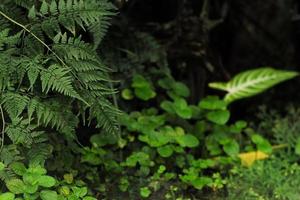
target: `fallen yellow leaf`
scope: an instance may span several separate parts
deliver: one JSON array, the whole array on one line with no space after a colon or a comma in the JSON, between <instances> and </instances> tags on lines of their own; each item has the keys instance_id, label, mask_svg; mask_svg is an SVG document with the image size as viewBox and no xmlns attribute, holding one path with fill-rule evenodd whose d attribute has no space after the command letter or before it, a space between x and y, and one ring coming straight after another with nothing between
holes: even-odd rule
<instances>
[{"instance_id":1,"label":"fallen yellow leaf","mask_svg":"<svg viewBox=\"0 0 300 200\"><path fill-rule=\"evenodd\" d=\"M254 162L254 161L258 160L262 160L268 158L269 156L269 155L260 151L252 151L254 152L240 153L239 156L240 160L241 158L241 163L243 166L247 166L247 167L251 166Z\"/></svg>"},{"instance_id":2,"label":"fallen yellow leaf","mask_svg":"<svg viewBox=\"0 0 300 200\"><path fill-rule=\"evenodd\" d=\"M240 163L244 166L250 167L256 160L261 160L265 159L269 157L269 155L263 152L259 151L254 151L250 152L242 153L239 154L239 158L240 158L242 163ZM288 146L287 144L280 144L278 145L273 145L272 148L274 150L284 148Z\"/></svg>"}]
</instances>

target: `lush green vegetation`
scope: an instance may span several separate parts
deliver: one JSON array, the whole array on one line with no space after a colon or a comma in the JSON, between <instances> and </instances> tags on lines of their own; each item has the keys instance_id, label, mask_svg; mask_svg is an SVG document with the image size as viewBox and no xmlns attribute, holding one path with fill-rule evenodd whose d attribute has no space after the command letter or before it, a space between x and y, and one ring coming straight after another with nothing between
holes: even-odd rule
<instances>
[{"instance_id":1,"label":"lush green vegetation","mask_svg":"<svg viewBox=\"0 0 300 200\"><path fill-rule=\"evenodd\" d=\"M187 63L175 59L176 66L172 67L172 45L164 44L148 32L139 30L130 20L130 14L122 17L125 2L121 1L93 0L2 0L0 4L0 152L0 171L1 187L0 200L71 200L160 199L181 200L204 199L270 199L295 200L299 198L300 168L298 163L300 154L299 119L300 112L297 106L282 102L286 109L275 110L268 104L253 112L251 106L257 107L257 103L242 108L250 112L251 116L239 116L233 109L236 103L263 96L264 92L283 82L298 78L298 71L257 66L249 70L239 70L223 83L212 63L205 61L206 69L216 76L204 83L212 90L204 93L188 79L177 73L189 74ZM207 1L203 1L201 9L202 30L205 35L223 20L210 19L204 13L209 11ZM205 60L208 46L201 50L192 52ZM166 23L165 29L172 29L172 23ZM180 55L185 50L179 49Z\"/></svg>"}]
</instances>

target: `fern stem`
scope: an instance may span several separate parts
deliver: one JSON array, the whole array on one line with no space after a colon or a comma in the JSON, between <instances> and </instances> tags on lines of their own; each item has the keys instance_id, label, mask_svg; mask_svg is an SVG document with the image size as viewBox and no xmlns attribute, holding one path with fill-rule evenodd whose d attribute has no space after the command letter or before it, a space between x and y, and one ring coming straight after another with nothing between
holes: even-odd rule
<instances>
[{"instance_id":1,"label":"fern stem","mask_svg":"<svg viewBox=\"0 0 300 200\"><path fill-rule=\"evenodd\" d=\"M63 59L58 56L50 47L37 36L27 28L27 27L11 18L1 11L0 12L0 13L3 17L20 27L30 34L36 39L52 53L63 65L67 66L65 62L64 63Z\"/></svg>"},{"instance_id":2,"label":"fern stem","mask_svg":"<svg viewBox=\"0 0 300 200\"><path fill-rule=\"evenodd\" d=\"M2 126L1 137L1 141L0 152L1 154L4 144L5 130L5 121L3 109L1 105L0 106L0 110L2 121Z\"/></svg>"},{"instance_id":3,"label":"fern stem","mask_svg":"<svg viewBox=\"0 0 300 200\"><path fill-rule=\"evenodd\" d=\"M114 92L112 95L114 105L119 111L119 107L116 95L115 94ZM121 140L122 138L121 134L122 134L121 130L121 126L119 122L117 124L118 128L118 132L117 134L118 140ZM123 158L123 151L120 151L119 153L119 157L120 161L121 161L125 160ZM114 88L112 82L109 82L110 89L113 89Z\"/></svg>"}]
</instances>

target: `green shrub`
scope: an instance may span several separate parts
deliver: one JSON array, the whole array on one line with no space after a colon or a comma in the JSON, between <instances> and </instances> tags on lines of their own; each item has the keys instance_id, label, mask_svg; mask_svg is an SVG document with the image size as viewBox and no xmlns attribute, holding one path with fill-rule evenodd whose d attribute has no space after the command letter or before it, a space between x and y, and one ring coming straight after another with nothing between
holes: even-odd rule
<instances>
[{"instance_id":1,"label":"green shrub","mask_svg":"<svg viewBox=\"0 0 300 200\"><path fill-rule=\"evenodd\" d=\"M266 137L268 137L271 142L275 144L282 145L286 147L278 152L287 155L291 158L298 159L300 143L299 141L300 121L299 122L300 110L296 106L290 105L285 108L285 111L281 112L281 113L275 110L271 109L269 110L264 106L261 107L257 117L259 119L259 123L257 125L253 125L253 127Z\"/></svg>"},{"instance_id":2,"label":"green shrub","mask_svg":"<svg viewBox=\"0 0 300 200\"><path fill-rule=\"evenodd\" d=\"M300 166L296 163L291 163L287 158L283 159L279 158L273 158L268 160L262 161L257 161L252 167L248 168L244 168L238 167L234 168L228 182L228 199L230 200L234 199L237 200L252 199L271 200L275 199L286 200L298 200L300 195L298 187L300 183Z\"/></svg>"}]
</instances>

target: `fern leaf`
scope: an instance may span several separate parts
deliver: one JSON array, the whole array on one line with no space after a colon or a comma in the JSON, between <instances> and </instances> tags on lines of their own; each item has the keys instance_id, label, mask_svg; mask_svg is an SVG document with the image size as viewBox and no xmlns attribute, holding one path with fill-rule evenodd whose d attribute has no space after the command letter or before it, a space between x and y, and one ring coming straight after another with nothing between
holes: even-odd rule
<instances>
[{"instance_id":1,"label":"fern leaf","mask_svg":"<svg viewBox=\"0 0 300 200\"><path fill-rule=\"evenodd\" d=\"M33 145L33 146L29 151L27 154L28 161L29 160L30 160L30 164L33 165L43 165L46 159L51 155L53 147L51 145L44 143L38 143L40 144Z\"/></svg>"},{"instance_id":2,"label":"fern leaf","mask_svg":"<svg viewBox=\"0 0 300 200\"><path fill-rule=\"evenodd\" d=\"M17 145L5 145L2 150L0 154L0 160L4 162L7 165L13 162L14 161L20 160L22 157L20 156L20 152L17 147Z\"/></svg>"},{"instance_id":3,"label":"fern leaf","mask_svg":"<svg viewBox=\"0 0 300 200\"><path fill-rule=\"evenodd\" d=\"M58 100L60 99L55 99L46 101L42 101L38 99L34 98L30 101L28 108L28 117L30 120L35 119L37 125L43 127L54 128L61 133L68 139L76 139L75 130L79 122L77 117L71 112L71 103L65 100L63 103ZM61 111L62 106L64 108L64 112ZM44 138L40 138L41 140Z\"/></svg>"},{"instance_id":4,"label":"fern leaf","mask_svg":"<svg viewBox=\"0 0 300 200\"><path fill-rule=\"evenodd\" d=\"M118 134L118 126L117 118L121 113L120 111L113 106L110 102L103 98L98 98L92 106L91 105L90 112L90 117L89 121L90 121L94 118L98 119L97 120L97 126L98 128L102 128L108 133Z\"/></svg>"},{"instance_id":5,"label":"fern leaf","mask_svg":"<svg viewBox=\"0 0 300 200\"><path fill-rule=\"evenodd\" d=\"M28 127L28 121L17 119L13 119L11 124L6 128L6 132L8 136L13 143L14 144L23 144L27 146L30 146L33 142L32 138L31 137L30 138L32 129Z\"/></svg>"},{"instance_id":6,"label":"fern leaf","mask_svg":"<svg viewBox=\"0 0 300 200\"><path fill-rule=\"evenodd\" d=\"M28 104L29 100L30 99L26 96L23 96L17 93L9 92L2 95L2 103L5 110L7 112L11 119L15 119L16 118L21 114Z\"/></svg>"},{"instance_id":7,"label":"fern leaf","mask_svg":"<svg viewBox=\"0 0 300 200\"><path fill-rule=\"evenodd\" d=\"M82 60L90 60L96 62L97 62L98 58L97 53L93 50L92 46L82 41L81 37L74 38L72 37L67 37L67 33L62 34L60 33L55 36L54 40L55 44L53 48L56 52L67 60L69 59Z\"/></svg>"},{"instance_id":8,"label":"fern leaf","mask_svg":"<svg viewBox=\"0 0 300 200\"><path fill-rule=\"evenodd\" d=\"M76 24L78 24L85 31L85 27L89 27L98 23L98 27L102 28L98 30L94 29L93 28L95 35L102 36L107 28L107 20L114 14L113 10L115 9L113 5L104 0L100 1L92 0L55 0L49 2L44 0L41 5L40 8L35 10L35 12L40 11L35 15L42 16L40 20L36 20L36 23L42 24L41 28L51 39L53 35L53 31L50 25L55 23L57 28L59 24L69 31L75 36ZM53 29L55 30L60 30L58 29Z\"/></svg>"},{"instance_id":9,"label":"fern leaf","mask_svg":"<svg viewBox=\"0 0 300 200\"><path fill-rule=\"evenodd\" d=\"M49 7L47 2L45 1L43 1L41 5L40 10L39 10L42 15L46 15L49 11Z\"/></svg>"},{"instance_id":10,"label":"fern leaf","mask_svg":"<svg viewBox=\"0 0 300 200\"><path fill-rule=\"evenodd\" d=\"M7 28L5 29L0 31L0 50L4 50L4 45L14 45L18 43L19 41L20 33L19 33L15 35L10 36L9 33L9 29Z\"/></svg>"},{"instance_id":11,"label":"fern leaf","mask_svg":"<svg viewBox=\"0 0 300 200\"><path fill-rule=\"evenodd\" d=\"M46 93L48 93L50 89L54 91L56 91L67 96L68 96L80 99L80 97L76 91L74 89L72 85L72 76L68 75L70 71L71 70L66 69L54 64L55 65L52 65L47 69L41 72L42 91Z\"/></svg>"},{"instance_id":12,"label":"fern leaf","mask_svg":"<svg viewBox=\"0 0 300 200\"><path fill-rule=\"evenodd\" d=\"M34 6L35 0L14 0L14 2L18 5L23 7L29 9L32 7L33 4Z\"/></svg>"},{"instance_id":13,"label":"fern leaf","mask_svg":"<svg viewBox=\"0 0 300 200\"><path fill-rule=\"evenodd\" d=\"M43 68L42 63L43 62L41 56L39 55L40 56L30 57L25 57L22 59L20 64L21 68L23 68L26 73L27 71L27 75L30 85L29 89L30 88L32 88L36 82L40 74L40 72Z\"/></svg>"},{"instance_id":14,"label":"fern leaf","mask_svg":"<svg viewBox=\"0 0 300 200\"><path fill-rule=\"evenodd\" d=\"M216 89L223 90L227 92L227 93L224 99L226 101L229 103L239 99L248 97L256 95L279 83L293 78L299 74L296 72L290 71L278 70L270 68L258 68L260 69L249 70L236 75L233 79L226 83L209 83L209 87Z\"/></svg>"}]
</instances>

